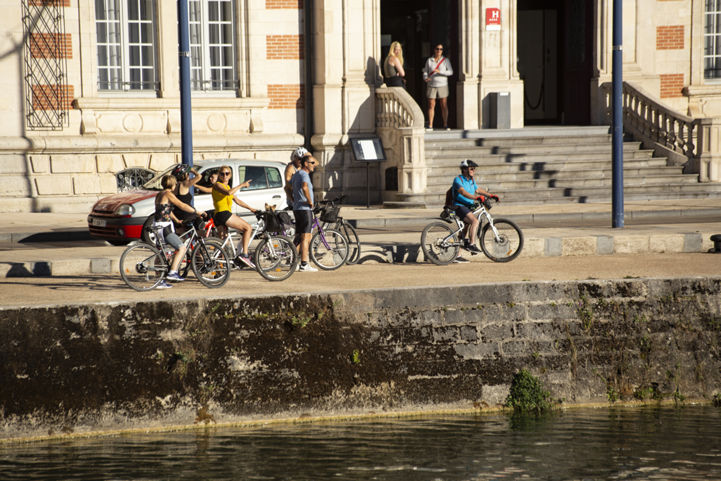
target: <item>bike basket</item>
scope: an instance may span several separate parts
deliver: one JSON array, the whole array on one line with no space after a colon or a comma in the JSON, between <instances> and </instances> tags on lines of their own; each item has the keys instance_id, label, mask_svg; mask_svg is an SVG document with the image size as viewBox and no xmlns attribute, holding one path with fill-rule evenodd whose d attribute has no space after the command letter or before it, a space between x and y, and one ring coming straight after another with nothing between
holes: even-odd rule
<instances>
[{"instance_id":1,"label":"bike basket","mask_svg":"<svg viewBox=\"0 0 721 481\"><path fill-rule=\"evenodd\" d=\"M281 211L277 213L277 215L281 222L281 223L285 230L294 227L295 223L293 218L289 212L285 211Z\"/></svg>"},{"instance_id":2,"label":"bike basket","mask_svg":"<svg viewBox=\"0 0 721 481\"><path fill-rule=\"evenodd\" d=\"M335 206L325 205L321 211L320 220L327 223L333 223L337 221L340 209L340 206Z\"/></svg>"},{"instance_id":3,"label":"bike basket","mask_svg":"<svg viewBox=\"0 0 721 481\"><path fill-rule=\"evenodd\" d=\"M267 232L276 233L283 231L283 224L277 212L271 211L265 211L264 216L265 227Z\"/></svg>"}]
</instances>

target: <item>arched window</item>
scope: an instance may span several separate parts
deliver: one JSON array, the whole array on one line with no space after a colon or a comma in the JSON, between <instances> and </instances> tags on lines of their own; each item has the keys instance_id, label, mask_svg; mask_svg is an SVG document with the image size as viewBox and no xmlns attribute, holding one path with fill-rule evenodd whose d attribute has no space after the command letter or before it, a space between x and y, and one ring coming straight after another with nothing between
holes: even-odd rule
<instances>
[{"instance_id":1,"label":"arched window","mask_svg":"<svg viewBox=\"0 0 721 481\"><path fill-rule=\"evenodd\" d=\"M156 174L154 171L143 168L135 167L126 169L117 173L116 178L118 191L125 191L139 188Z\"/></svg>"}]
</instances>

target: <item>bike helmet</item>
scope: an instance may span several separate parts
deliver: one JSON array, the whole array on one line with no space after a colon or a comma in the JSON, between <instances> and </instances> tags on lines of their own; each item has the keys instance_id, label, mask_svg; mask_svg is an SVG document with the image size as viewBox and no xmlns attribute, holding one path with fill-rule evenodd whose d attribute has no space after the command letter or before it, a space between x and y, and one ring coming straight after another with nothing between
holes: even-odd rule
<instances>
[{"instance_id":1,"label":"bike helmet","mask_svg":"<svg viewBox=\"0 0 721 481\"><path fill-rule=\"evenodd\" d=\"M305 148L301 146L302 147L299 147L293 151L290 157L291 161L302 159L305 155L309 154L308 150Z\"/></svg>"},{"instance_id":2,"label":"bike helmet","mask_svg":"<svg viewBox=\"0 0 721 481\"><path fill-rule=\"evenodd\" d=\"M176 179L181 180L185 178L190 170L190 166L186 164L178 164L172 171L171 173Z\"/></svg>"},{"instance_id":3,"label":"bike helmet","mask_svg":"<svg viewBox=\"0 0 721 481\"><path fill-rule=\"evenodd\" d=\"M460 168L462 169L467 168L474 168L478 166L475 162L469 159L465 159L467 160L463 160L460 164Z\"/></svg>"}]
</instances>

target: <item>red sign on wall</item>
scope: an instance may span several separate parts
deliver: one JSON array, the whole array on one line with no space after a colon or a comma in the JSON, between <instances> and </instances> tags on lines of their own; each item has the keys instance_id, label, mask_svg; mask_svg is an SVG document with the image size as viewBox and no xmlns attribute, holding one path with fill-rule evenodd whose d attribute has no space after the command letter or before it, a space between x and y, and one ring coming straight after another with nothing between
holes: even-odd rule
<instances>
[{"instance_id":1,"label":"red sign on wall","mask_svg":"<svg viewBox=\"0 0 721 481\"><path fill-rule=\"evenodd\" d=\"M499 8L486 8L486 30L501 30L501 12Z\"/></svg>"}]
</instances>

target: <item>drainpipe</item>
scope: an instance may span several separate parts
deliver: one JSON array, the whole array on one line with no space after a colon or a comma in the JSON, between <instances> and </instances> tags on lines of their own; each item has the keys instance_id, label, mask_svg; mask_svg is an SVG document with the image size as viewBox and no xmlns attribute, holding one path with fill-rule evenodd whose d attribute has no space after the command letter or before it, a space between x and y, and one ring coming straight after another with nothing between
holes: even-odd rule
<instances>
[{"instance_id":1,"label":"drainpipe","mask_svg":"<svg viewBox=\"0 0 721 481\"><path fill-rule=\"evenodd\" d=\"M177 4L178 16L179 60L180 73L181 127L181 155L182 163L192 167L193 163L192 128L191 105L190 78L190 63L189 30L188 0L178 0ZM191 199L191 205L193 205L193 189L190 189Z\"/></svg>"},{"instance_id":2,"label":"drainpipe","mask_svg":"<svg viewBox=\"0 0 721 481\"><path fill-rule=\"evenodd\" d=\"M613 40L612 63L612 155L612 228L624 228L624 203L623 180L623 123L622 100L622 0L613 0Z\"/></svg>"},{"instance_id":3,"label":"drainpipe","mask_svg":"<svg viewBox=\"0 0 721 481\"><path fill-rule=\"evenodd\" d=\"M313 92L313 56L312 25L314 2L313 0L304 0L304 44L305 74L304 78L305 86L305 108L304 145L309 151L313 151L311 141L314 129L314 118L313 111L314 107Z\"/></svg>"}]
</instances>

